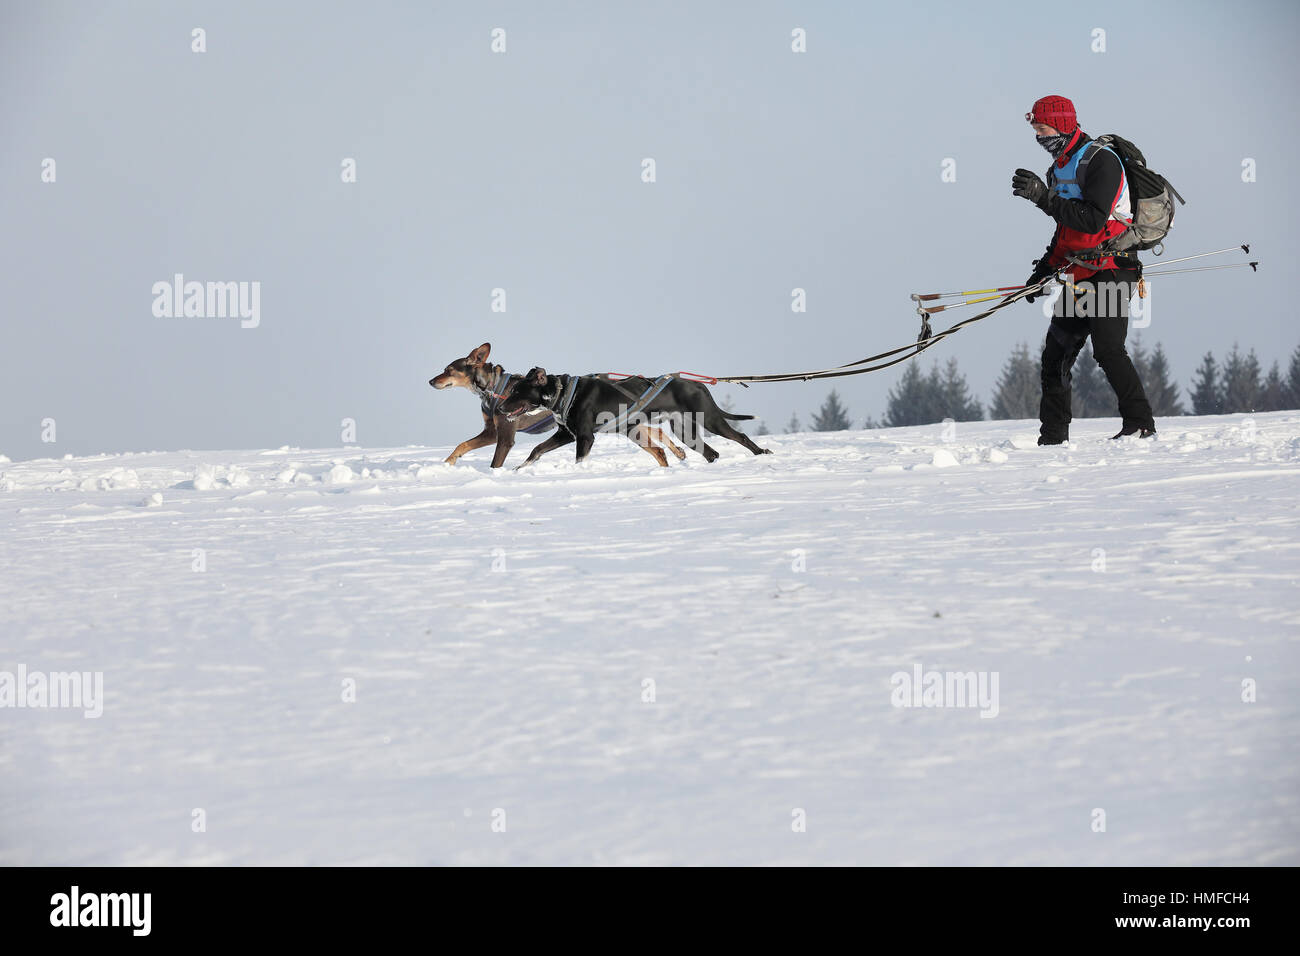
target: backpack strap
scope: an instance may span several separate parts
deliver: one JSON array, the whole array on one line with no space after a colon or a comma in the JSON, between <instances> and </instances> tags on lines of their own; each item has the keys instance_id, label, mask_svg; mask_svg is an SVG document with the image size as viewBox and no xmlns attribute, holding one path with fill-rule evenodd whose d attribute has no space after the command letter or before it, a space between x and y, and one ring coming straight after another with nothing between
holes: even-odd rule
<instances>
[{"instance_id":1,"label":"backpack strap","mask_svg":"<svg viewBox=\"0 0 1300 956\"><path fill-rule=\"evenodd\" d=\"M1084 147L1077 166L1076 177L1076 181L1081 183L1084 178L1084 171L1098 150L1107 148L1094 139L1089 141Z\"/></svg>"},{"instance_id":2,"label":"backpack strap","mask_svg":"<svg viewBox=\"0 0 1300 956\"><path fill-rule=\"evenodd\" d=\"M1122 180L1120 196L1127 190L1129 196L1130 218L1126 220L1117 215L1113 207L1107 218L1130 225L1136 217L1135 199L1124 163L1118 152L1109 146L1101 143L1094 139L1087 144L1077 166L1076 173L1076 180L1082 190L1082 185L1085 181L1087 164L1102 150L1113 155L1120 166Z\"/></svg>"}]
</instances>

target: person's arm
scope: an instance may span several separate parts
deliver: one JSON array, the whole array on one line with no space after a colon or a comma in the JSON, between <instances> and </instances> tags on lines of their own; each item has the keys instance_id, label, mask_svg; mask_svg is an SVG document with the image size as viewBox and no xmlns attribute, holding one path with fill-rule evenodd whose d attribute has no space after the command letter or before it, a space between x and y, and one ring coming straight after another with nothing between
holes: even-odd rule
<instances>
[{"instance_id":1,"label":"person's arm","mask_svg":"<svg viewBox=\"0 0 1300 956\"><path fill-rule=\"evenodd\" d=\"M1094 154L1086 167L1086 175L1082 187L1082 198L1077 200L1066 199L1050 193L1040 207L1060 225L1088 234L1098 233L1104 228L1119 197L1123 182L1122 164L1114 153L1099 149Z\"/></svg>"}]
</instances>

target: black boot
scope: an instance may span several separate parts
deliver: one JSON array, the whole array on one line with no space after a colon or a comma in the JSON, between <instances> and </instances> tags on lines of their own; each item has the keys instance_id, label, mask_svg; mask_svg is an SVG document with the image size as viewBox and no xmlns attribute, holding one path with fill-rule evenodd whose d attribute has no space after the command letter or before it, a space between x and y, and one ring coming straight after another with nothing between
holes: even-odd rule
<instances>
[{"instance_id":1,"label":"black boot","mask_svg":"<svg viewBox=\"0 0 1300 956\"><path fill-rule=\"evenodd\" d=\"M1136 425L1126 425L1111 439L1114 440L1131 435L1137 435L1139 439L1147 439L1155 437L1156 433L1155 429Z\"/></svg>"},{"instance_id":2,"label":"black boot","mask_svg":"<svg viewBox=\"0 0 1300 956\"><path fill-rule=\"evenodd\" d=\"M1068 437L1062 437L1055 435L1040 435L1037 441L1038 446L1047 446L1063 444L1068 442Z\"/></svg>"}]
</instances>

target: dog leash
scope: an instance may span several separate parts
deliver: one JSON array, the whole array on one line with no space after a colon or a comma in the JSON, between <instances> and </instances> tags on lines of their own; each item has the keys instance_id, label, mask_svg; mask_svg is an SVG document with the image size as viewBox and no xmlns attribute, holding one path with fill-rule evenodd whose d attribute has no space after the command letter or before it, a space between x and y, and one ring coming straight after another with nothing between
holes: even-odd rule
<instances>
[{"instance_id":1,"label":"dog leash","mask_svg":"<svg viewBox=\"0 0 1300 956\"><path fill-rule=\"evenodd\" d=\"M924 350L965 327L986 318L1029 295L1039 293L1047 283L1057 277L1052 275L1035 284L1026 286L985 311L960 321L938 333L932 333L929 322L929 315L919 303L917 310L921 315L922 329L914 343L866 357L840 366L806 372L759 375L719 376L713 381L740 384L746 388L750 382L775 382L800 381L856 375L885 369L919 355Z\"/></svg>"}]
</instances>

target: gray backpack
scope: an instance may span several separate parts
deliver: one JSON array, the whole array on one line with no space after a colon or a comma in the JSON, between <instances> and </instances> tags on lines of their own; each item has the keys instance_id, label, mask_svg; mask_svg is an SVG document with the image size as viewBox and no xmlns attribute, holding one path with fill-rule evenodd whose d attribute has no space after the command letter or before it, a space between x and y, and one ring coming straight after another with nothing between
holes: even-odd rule
<instances>
[{"instance_id":1,"label":"gray backpack","mask_svg":"<svg viewBox=\"0 0 1300 956\"><path fill-rule=\"evenodd\" d=\"M1100 251L1130 253L1160 247L1155 254L1159 255L1163 250L1163 240L1171 228L1175 211L1174 199L1185 206L1185 200L1163 176L1148 168L1142 152L1131 142L1115 134L1106 134L1096 138L1097 143L1114 151L1120 158L1129 188L1133 217L1130 227L1099 247Z\"/></svg>"}]
</instances>

